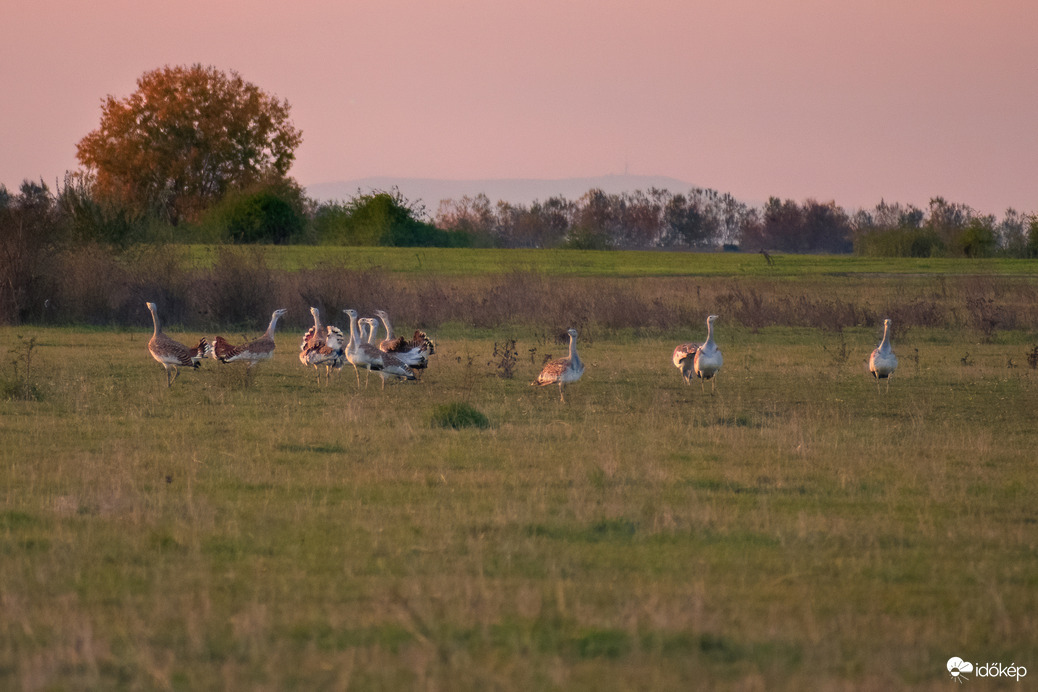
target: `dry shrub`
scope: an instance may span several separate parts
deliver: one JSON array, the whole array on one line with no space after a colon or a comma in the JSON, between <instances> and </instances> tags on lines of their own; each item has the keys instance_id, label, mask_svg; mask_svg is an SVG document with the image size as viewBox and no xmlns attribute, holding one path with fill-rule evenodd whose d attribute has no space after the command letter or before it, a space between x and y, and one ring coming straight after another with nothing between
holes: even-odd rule
<instances>
[{"instance_id":1,"label":"dry shrub","mask_svg":"<svg viewBox=\"0 0 1038 692\"><path fill-rule=\"evenodd\" d=\"M217 257L206 282L207 288L203 294L203 310L215 325L255 328L256 320L282 306L273 303L279 296L277 292L277 277L268 265L265 252L260 248L222 247L217 252Z\"/></svg>"},{"instance_id":2,"label":"dry shrub","mask_svg":"<svg viewBox=\"0 0 1038 692\"><path fill-rule=\"evenodd\" d=\"M156 245L137 246L134 252L126 257L125 283L113 307L113 319L122 324L138 325L151 322L144 304L147 300L156 303L162 323L171 325L196 326L200 320L203 308L204 288L196 272L189 271L185 266L180 253L174 248Z\"/></svg>"},{"instance_id":3,"label":"dry shrub","mask_svg":"<svg viewBox=\"0 0 1038 692\"><path fill-rule=\"evenodd\" d=\"M56 287L56 294L50 302L48 320L103 325L115 321L119 306L128 300L128 276L124 265L107 249L96 245L88 245L63 254L60 260L60 282Z\"/></svg>"}]
</instances>

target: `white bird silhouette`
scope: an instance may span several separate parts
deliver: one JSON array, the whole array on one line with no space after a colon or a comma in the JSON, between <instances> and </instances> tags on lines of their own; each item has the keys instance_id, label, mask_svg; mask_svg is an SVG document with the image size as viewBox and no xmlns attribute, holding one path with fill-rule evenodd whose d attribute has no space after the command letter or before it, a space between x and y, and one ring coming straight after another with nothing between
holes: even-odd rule
<instances>
[{"instance_id":1,"label":"white bird silhouette","mask_svg":"<svg viewBox=\"0 0 1038 692\"><path fill-rule=\"evenodd\" d=\"M889 392L889 379L896 369L898 364L898 360L892 349L890 334L892 322L889 318L884 320L884 329L882 341L877 348L872 351L869 360L869 371L876 380L877 390L879 392L879 379L887 379L886 387Z\"/></svg>"}]
</instances>

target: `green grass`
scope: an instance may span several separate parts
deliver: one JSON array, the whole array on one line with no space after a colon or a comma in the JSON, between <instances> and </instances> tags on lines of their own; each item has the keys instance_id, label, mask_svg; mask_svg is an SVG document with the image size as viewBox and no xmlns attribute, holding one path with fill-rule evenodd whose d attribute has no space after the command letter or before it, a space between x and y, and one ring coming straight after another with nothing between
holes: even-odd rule
<instances>
[{"instance_id":1,"label":"green grass","mask_svg":"<svg viewBox=\"0 0 1038 692\"><path fill-rule=\"evenodd\" d=\"M147 333L24 327L0 329L0 351L16 351L19 336L33 336L37 399L0 399L0 687L7 689L371 689L950 689L944 662L952 656L1038 667L1038 489L1034 482L1038 372L1023 365L1030 335L1009 331L996 343L968 343L950 330L913 330L889 391L878 392L863 370L875 330L845 330L848 356L834 357L834 335L816 329L717 327L726 362L713 392L685 384L670 362L671 338L603 333L581 349L587 372L559 404L557 392L528 387L540 365L524 355L540 343L534 329L517 328L515 378L503 379L493 362L494 335L449 328L435 334L438 352L420 382L358 388L350 371L320 389L295 358L298 334L279 333L277 358L250 373L210 361L166 389L163 370L146 352ZM440 427L429 422L452 401L487 417L490 427ZM964 345L974 364L961 364Z\"/></svg>"},{"instance_id":2,"label":"green grass","mask_svg":"<svg viewBox=\"0 0 1038 692\"><path fill-rule=\"evenodd\" d=\"M461 249L307 246L262 246L237 248L246 252L257 251L265 254L270 265L277 269L294 270L330 266L356 270L377 270L395 273L453 276L473 276L507 274L519 271L539 272L554 276L597 277L667 277L674 276L789 278L832 275L943 275L976 274L1033 276L1038 274L1038 263L1028 260L1004 259L964 259L866 258L851 256L798 255L774 255L774 264L769 266L759 253L700 253L633 251L586 251L519 249ZM209 267L215 261L220 246L182 246L187 261L196 266Z\"/></svg>"}]
</instances>

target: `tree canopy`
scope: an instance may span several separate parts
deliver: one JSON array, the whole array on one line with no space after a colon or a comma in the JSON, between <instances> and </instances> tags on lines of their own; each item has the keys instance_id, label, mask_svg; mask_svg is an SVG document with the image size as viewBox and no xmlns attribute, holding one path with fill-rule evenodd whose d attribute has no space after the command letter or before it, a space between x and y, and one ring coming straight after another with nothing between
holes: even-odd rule
<instances>
[{"instance_id":1,"label":"tree canopy","mask_svg":"<svg viewBox=\"0 0 1038 692\"><path fill-rule=\"evenodd\" d=\"M94 177L97 192L138 211L162 212L172 222L194 219L228 192L260 182L284 178L294 159L294 151L303 137L289 120L289 102L274 98L233 71L226 73L215 68L196 64L190 67L166 67L143 74L137 81L137 90L124 100L110 95L103 100L100 126L77 144L77 157Z\"/></svg>"}]
</instances>

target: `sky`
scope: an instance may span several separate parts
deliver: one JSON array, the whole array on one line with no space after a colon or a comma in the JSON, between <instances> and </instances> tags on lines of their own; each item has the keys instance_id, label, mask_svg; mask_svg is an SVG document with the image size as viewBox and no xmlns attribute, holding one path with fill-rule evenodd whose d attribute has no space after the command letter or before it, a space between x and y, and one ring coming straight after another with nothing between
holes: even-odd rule
<instances>
[{"instance_id":1,"label":"sky","mask_svg":"<svg viewBox=\"0 0 1038 692\"><path fill-rule=\"evenodd\" d=\"M1030 0L640 0L385 0L358 2L351 0L189 0L161 3L132 0L53 1L46 3L17 2L0 12L0 182L14 192L25 178L53 183L78 165L75 144L98 125L104 96L128 97L143 73L169 65L207 64L239 75L292 106L291 119L304 135L290 174L303 185L376 176L420 177L456 180L516 178L554 179L624 174L668 176L757 203L770 197L835 203L849 210L896 202L921 206L937 195L988 214L1038 211L1038 4Z\"/></svg>"}]
</instances>

